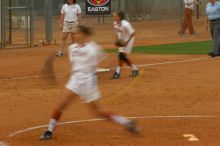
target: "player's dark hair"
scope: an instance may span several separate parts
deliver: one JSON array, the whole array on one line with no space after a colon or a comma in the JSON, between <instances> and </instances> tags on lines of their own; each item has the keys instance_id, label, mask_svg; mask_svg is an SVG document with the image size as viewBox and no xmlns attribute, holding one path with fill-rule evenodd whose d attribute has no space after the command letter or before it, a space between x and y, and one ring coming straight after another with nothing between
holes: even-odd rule
<instances>
[{"instance_id":1,"label":"player's dark hair","mask_svg":"<svg viewBox=\"0 0 220 146\"><path fill-rule=\"evenodd\" d=\"M77 28L78 32L81 32L85 34L86 35L90 36L94 33L93 32L92 28L89 27L84 25L78 25Z\"/></svg>"},{"instance_id":2,"label":"player's dark hair","mask_svg":"<svg viewBox=\"0 0 220 146\"><path fill-rule=\"evenodd\" d=\"M120 17L121 21L122 20L126 19L125 18L124 12L123 11L119 11L115 13Z\"/></svg>"},{"instance_id":3,"label":"player's dark hair","mask_svg":"<svg viewBox=\"0 0 220 146\"><path fill-rule=\"evenodd\" d=\"M77 2L77 0L73 0L73 4L76 4ZM69 6L69 2L66 0L66 2Z\"/></svg>"}]
</instances>

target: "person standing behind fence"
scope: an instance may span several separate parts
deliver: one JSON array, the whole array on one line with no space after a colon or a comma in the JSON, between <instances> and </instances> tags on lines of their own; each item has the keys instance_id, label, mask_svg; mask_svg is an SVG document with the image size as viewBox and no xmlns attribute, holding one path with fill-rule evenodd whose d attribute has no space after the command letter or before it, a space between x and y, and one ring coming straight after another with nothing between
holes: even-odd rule
<instances>
[{"instance_id":1,"label":"person standing behind fence","mask_svg":"<svg viewBox=\"0 0 220 146\"><path fill-rule=\"evenodd\" d=\"M64 55L64 50L66 43L67 37L68 39L68 34L71 34L71 42L73 43L75 42L74 35L74 31L77 25L81 23L81 8L76 2L76 0L67 0L67 3L62 6L61 13L60 25L62 32L62 41L61 46L59 51L57 51L57 57L65 56Z\"/></svg>"},{"instance_id":2,"label":"person standing behind fence","mask_svg":"<svg viewBox=\"0 0 220 146\"><path fill-rule=\"evenodd\" d=\"M208 30L208 24L210 21L210 30L211 36L213 40L213 44L211 52L210 51L209 56L213 57L220 56L220 2L219 2L215 0L208 0L211 1L207 4L205 13L207 17L205 27L206 25L206 30Z\"/></svg>"},{"instance_id":3,"label":"person standing behind fence","mask_svg":"<svg viewBox=\"0 0 220 146\"><path fill-rule=\"evenodd\" d=\"M198 5L199 5L199 2L195 0L183 0L185 5L184 8L184 15L183 22L181 27L181 31L180 29L179 34L184 34L187 29L188 29L190 34L195 34L195 32L192 21L192 16L195 4Z\"/></svg>"}]
</instances>

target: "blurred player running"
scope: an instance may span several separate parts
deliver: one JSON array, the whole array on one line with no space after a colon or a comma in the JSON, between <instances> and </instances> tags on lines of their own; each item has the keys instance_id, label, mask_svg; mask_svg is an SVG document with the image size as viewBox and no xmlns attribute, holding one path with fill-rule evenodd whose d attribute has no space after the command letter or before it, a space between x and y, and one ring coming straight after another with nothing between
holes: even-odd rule
<instances>
[{"instance_id":1,"label":"blurred player running","mask_svg":"<svg viewBox=\"0 0 220 146\"><path fill-rule=\"evenodd\" d=\"M134 44L135 38L135 31L134 29L128 21L124 20L124 13L122 12L114 12L113 14L114 22L114 26L116 33L116 46L120 47L119 48L118 63L118 65L115 72L112 77L113 79L117 79L120 78L121 71L121 67L122 67L124 63L131 67L132 71L131 72L131 77L136 77L139 73L138 69L137 68L131 61L128 57L128 56L131 52Z\"/></svg>"},{"instance_id":2,"label":"blurred player running","mask_svg":"<svg viewBox=\"0 0 220 146\"><path fill-rule=\"evenodd\" d=\"M71 101L80 96L89 106L94 112L98 116L106 118L118 124L123 126L129 130L129 131L134 133L138 132L138 128L136 126L135 122L124 117L120 115L111 114L103 111L101 107L98 105L97 101L100 97L100 93L97 84L96 68L99 61L103 58L101 53L100 48L96 43L89 40L89 36L92 34L91 29L85 26L79 25L75 34L76 43L71 45L69 48L69 55L70 61L72 65L72 74L68 82L65 87L63 95L61 99L58 103L53 112L49 124L48 129L40 136L40 140L47 140L52 138L54 130L65 108L69 105Z\"/></svg>"}]
</instances>

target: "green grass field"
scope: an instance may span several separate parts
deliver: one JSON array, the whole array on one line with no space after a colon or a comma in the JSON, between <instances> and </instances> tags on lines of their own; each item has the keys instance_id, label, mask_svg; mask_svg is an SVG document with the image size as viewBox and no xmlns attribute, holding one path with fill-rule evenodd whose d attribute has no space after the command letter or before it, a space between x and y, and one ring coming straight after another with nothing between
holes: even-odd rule
<instances>
[{"instance_id":1,"label":"green grass field","mask_svg":"<svg viewBox=\"0 0 220 146\"><path fill-rule=\"evenodd\" d=\"M212 45L211 41L204 41L202 42L192 42L182 43L168 44L164 45L146 46L140 46L134 47L133 52L134 53L154 54L206 54L209 52ZM117 52L117 49L109 49L105 51L109 53L113 53Z\"/></svg>"}]
</instances>

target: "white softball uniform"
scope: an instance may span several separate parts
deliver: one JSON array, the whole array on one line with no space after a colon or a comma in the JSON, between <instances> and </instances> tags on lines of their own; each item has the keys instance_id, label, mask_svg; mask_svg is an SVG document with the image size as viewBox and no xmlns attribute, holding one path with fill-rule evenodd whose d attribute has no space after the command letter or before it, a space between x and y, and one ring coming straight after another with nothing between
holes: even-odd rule
<instances>
[{"instance_id":1,"label":"white softball uniform","mask_svg":"<svg viewBox=\"0 0 220 146\"><path fill-rule=\"evenodd\" d=\"M188 8L193 10L195 5L195 0L183 0L185 5L185 8Z\"/></svg>"},{"instance_id":2,"label":"white softball uniform","mask_svg":"<svg viewBox=\"0 0 220 146\"><path fill-rule=\"evenodd\" d=\"M114 22L114 27L116 32L117 38L118 39L120 39L124 41L125 42L127 42L129 40L130 36L131 35L135 32L134 28L132 26L128 21L124 20L122 20L121 23L117 24L117 22ZM135 38L132 38L127 45L128 46L122 47L119 48L119 52L122 52L131 53L135 40Z\"/></svg>"},{"instance_id":3,"label":"white softball uniform","mask_svg":"<svg viewBox=\"0 0 220 146\"><path fill-rule=\"evenodd\" d=\"M100 58L98 58L99 54L101 53L100 48L95 42L90 42L83 45L85 46L79 46L81 45L75 43L69 47L69 59L72 66L72 74L67 84L66 83L66 88L72 91L77 94L87 103L94 101L100 98L100 92L97 86L97 78L96 74L97 66L98 63Z\"/></svg>"},{"instance_id":4,"label":"white softball uniform","mask_svg":"<svg viewBox=\"0 0 220 146\"><path fill-rule=\"evenodd\" d=\"M79 5L77 4L67 5L69 4L64 4L61 10L61 14L65 15L64 16L63 32L74 32L75 30L75 28L78 24L78 14L81 14L81 9Z\"/></svg>"}]
</instances>

